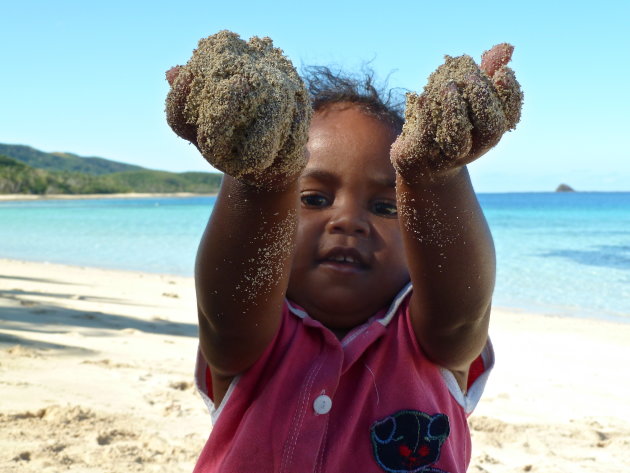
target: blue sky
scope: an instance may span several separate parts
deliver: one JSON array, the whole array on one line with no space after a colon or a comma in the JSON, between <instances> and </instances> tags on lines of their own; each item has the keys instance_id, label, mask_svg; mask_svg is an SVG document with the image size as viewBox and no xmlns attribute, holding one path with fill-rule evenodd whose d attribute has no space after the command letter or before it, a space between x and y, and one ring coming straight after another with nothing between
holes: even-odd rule
<instances>
[{"instance_id":1,"label":"blue sky","mask_svg":"<svg viewBox=\"0 0 630 473\"><path fill-rule=\"evenodd\" d=\"M244 37L270 36L295 64L331 64L353 70L369 59L381 79L391 73L389 85L421 91L429 74L442 62L444 54L455 55L466 53L478 59L483 51L502 41L516 45L512 63L526 95L521 124L493 150L470 168L475 186L479 192L552 191L563 181L580 190L630 190L630 78L630 2L624 0L589 2L561 1L394 1L387 2L326 0L315 3L288 1L108 1L24 1L3 3L0 33L0 143L26 144L45 151L66 151L85 156L97 156L169 171L212 170L195 149L172 133L164 119L164 101L168 88L163 74L170 66L186 62L200 38L228 28Z\"/></svg>"}]
</instances>

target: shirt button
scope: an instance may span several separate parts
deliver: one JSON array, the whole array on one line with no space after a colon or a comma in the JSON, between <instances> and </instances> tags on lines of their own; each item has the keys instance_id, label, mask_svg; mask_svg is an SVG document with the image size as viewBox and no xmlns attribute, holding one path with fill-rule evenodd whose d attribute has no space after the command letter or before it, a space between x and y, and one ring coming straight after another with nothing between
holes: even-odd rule
<instances>
[{"instance_id":1,"label":"shirt button","mask_svg":"<svg viewBox=\"0 0 630 473\"><path fill-rule=\"evenodd\" d=\"M332 406L332 401L330 397L326 395L319 395L314 401L313 405L314 411L318 414L327 414L330 410Z\"/></svg>"}]
</instances>

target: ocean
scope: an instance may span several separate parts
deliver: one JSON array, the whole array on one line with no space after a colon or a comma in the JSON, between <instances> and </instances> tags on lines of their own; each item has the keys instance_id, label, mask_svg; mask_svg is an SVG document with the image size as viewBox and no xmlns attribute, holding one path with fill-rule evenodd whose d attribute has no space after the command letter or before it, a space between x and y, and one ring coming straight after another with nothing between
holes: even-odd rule
<instances>
[{"instance_id":1,"label":"ocean","mask_svg":"<svg viewBox=\"0 0 630 473\"><path fill-rule=\"evenodd\" d=\"M493 234L497 253L497 282L495 290L494 306L548 314L616 320L630 322L630 193L581 193L526 193L478 194ZM196 249L215 201L214 197L18 201L0 202L0 257L18 259L192 276Z\"/></svg>"}]
</instances>

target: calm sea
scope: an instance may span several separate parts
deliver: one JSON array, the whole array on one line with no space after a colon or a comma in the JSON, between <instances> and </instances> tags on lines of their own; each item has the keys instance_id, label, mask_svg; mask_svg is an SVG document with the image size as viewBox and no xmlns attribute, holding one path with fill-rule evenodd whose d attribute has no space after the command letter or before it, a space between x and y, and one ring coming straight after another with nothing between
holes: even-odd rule
<instances>
[{"instance_id":1,"label":"calm sea","mask_svg":"<svg viewBox=\"0 0 630 473\"><path fill-rule=\"evenodd\" d=\"M630 193L509 193L505 194L480 194L479 198L493 233L497 252L498 266L495 305L544 313L630 321ZM0 202L0 257L185 275L192 275L196 249L214 202L214 197L166 198L32 201L28 202Z\"/></svg>"}]
</instances>

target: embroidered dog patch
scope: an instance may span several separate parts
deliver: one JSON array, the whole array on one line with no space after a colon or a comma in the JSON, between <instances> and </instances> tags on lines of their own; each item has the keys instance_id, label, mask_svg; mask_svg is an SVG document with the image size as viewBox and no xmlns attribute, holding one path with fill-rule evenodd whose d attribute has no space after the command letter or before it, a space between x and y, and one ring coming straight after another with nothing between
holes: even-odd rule
<instances>
[{"instance_id":1,"label":"embroidered dog patch","mask_svg":"<svg viewBox=\"0 0 630 473\"><path fill-rule=\"evenodd\" d=\"M420 411L408 410L401 410L392 415L375 422L371 427L371 438L376 461L383 470L389 473L445 473L441 470L431 466L439 459L441 447L450 433L449 418L444 414L439 413L432 416Z\"/></svg>"}]
</instances>

